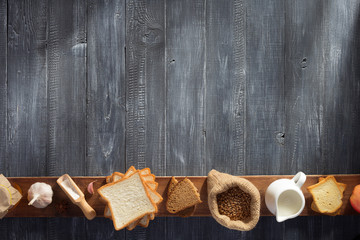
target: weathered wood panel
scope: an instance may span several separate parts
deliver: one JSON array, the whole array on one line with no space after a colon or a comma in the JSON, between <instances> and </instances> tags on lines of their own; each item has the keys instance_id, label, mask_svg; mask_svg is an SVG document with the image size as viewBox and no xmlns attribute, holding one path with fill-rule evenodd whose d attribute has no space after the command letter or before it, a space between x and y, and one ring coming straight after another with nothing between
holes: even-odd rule
<instances>
[{"instance_id":1,"label":"weathered wood panel","mask_svg":"<svg viewBox=\"0 0 360 240\"><path fill-rule=\"evenodd\" d=\"M282 168L287 171L294 173L300 170L308 174L317 172L324 173L327 169L326 164L321 156L321 140L323 105L321 101L321 85L325 80L325 69L327 68L324 56L325 49L321 48L324 41L329 41L325 35L327 29L330 16L325 13L328 6L324 1L319 1L315 3L310 1L295 1L291 3L286 3L286 19L285 36L287 44L285 46L285 98L286 104L285 145L286 153Z\"/></svg>"},{"instance_id":2,"label":"weathered wood panel","mask_svg":"<svg viewBox=\"0 0 360 240\"><path fill-rule=\"evenodd\" d=\"M156 1L128 1L127 6L126 40L127 54L127 64L126 68L127 78L126 82L127 88L127 133L126 137L127 167L133 165L138 168L151 167L153 172L161 175L165 175L165 130L166 126L165 119L166 89L165 75L164 16L164 2L161 0Z\"/></svg>"},{"instance_id":3,"label":"weathered wood panel","mask_svg":"<svg viewBox=\"0 0 360 240\"><path fill-rule=\"evenodd\" d=\"M48 96L49 100L48 119L49 123L48 152L48 162L47 166L49 175L60 175L67 172L71 175L85 175L86 114L86 54L87 50L86 35L86 19L87 5L85 0L68 0L66 1L49 1L48 25Z\"/></svg>"},{"instance_id":4,"label":"weathered wood panel","mask_svg":"<svg viewBox=\"0 0 360 240\"><path fill-rule=\"evenodd\" d=\"M170 175L197 175L206 174L204 167L206 161L204 151L205 151L204 106L204 92L206 76L205 51L206 47L205 45L206 23L205 25L206 4L204 0L190 1L176 1L166 1L166 60L172 64L167 64L166 72L167 88L167 96L166 119L167 123L166 172Z\"/></svg>"},{"instance_id":5,"label":"weathered wood panel","mask_svg":"<svg viewBox=\"0 0 360 240\"><path fill-rule=\"evenodd\" d=\"M8 114L7 165L5 173L9 176L22 176L45 175L46 151L47 116L46 112L47 106L46 55L45 42L46 44L46 24L47 10L45 1L12 1L8 3L9 12L8 17L8 79L8 95L7 108Z\"/></svg>"},{"instance_id":6,"label":"weathered wood panel","mask_svg":"<svg viewBox=\"0 0 360 240\"><path fill-rule=\"evenodd\" d=\"M245 18L244 14L238 14L245 9L242 1L206 1L206 80L205 97L206 105L205 112L206 156L205 174L214 168L218 170L235 174L244 174L244 135L241 129L244 129L244 118L245 110L244 106L245 72Z\"/></svg>"},{"instance_id":7,"label":"weathered wood panel","mask_svg":"<svg viewBox=\"0 0 360 240\"><path fill-rule=\"evenodd\" d=\"M0 0L0 171L5 173L6 167L6 156L7 150L6 152L7 144L7 37L7 24L8 20L7 11L7 0Z\"/></svg>"},{"instance_id":8,"label":"weathered wood panel","mask_svg":"<svg viewBox=\"0 0 360 240\"><path fill-rule=\"evenodd\" d=\"M246 174L281 174L288 173L288 169L281 168L284 158L284 122L285 118L284 83L284 47L285 43L284 36L285 31L284 26L285 21L284 10L284 1L278 0L268 1L265 9L263 1L247 1L246 8L246 108L246 125L245 129L246 133L246 151L245 164Z\"/></svg>"},{"instance_id":9,"label":"weathered wood panel","mask_svg":"<svg viewBox=\"0 0 360 240\"><path fill-rule=\"evenodd\" d=\"M325 0L321 11L323 12L321 36L317 45L321 48L322 65L323 79L320 80L320 84L319 96L321 100L320 113L321 162L325 166L321 166L319 170L323 169L328 173L359 173L360 169L360 141L359 137L360 133L360 58L359 50L360 42L360 30L359 1L352 1L329 3Z\"/></svg>"},{"instance_id":10,"label":"weathered wood panel","mask_svg":"<svg viewBox=\"0 0 360 240\"><path fill-rule=\"evenodd\" d=\"M125 1L91 1L88 6L87 59L88 84L87 89L87 144L86 175L96 176L97 175L108 175L115 171L120 171L124 172L125 168L125 63Z\"/></svg>"}]
</instances>

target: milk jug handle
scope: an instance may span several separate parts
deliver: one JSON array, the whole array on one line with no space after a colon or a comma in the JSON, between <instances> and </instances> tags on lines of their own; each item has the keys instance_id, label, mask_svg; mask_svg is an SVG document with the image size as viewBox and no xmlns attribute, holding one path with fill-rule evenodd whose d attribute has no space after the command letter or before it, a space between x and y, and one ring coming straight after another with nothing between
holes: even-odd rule
<instances>
[{"instance_id":1,"label":"milk jug handle","mask_svg":"<svg viewBox=\"0 0 360 240\"><path fill-rule=\"evenodd\" d=\"M306 179L306 175L302 172L298 172L292 179L295 183L296 186L300 188L301 188L304 183L305 183Z\"/></svg>"}]
</instances>

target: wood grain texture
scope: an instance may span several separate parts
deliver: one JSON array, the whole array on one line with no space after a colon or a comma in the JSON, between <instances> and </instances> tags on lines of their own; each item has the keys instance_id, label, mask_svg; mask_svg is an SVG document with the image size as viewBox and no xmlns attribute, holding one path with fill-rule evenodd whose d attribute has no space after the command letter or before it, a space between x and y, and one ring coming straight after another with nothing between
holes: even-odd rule
<instances>
[{"instance_id":1,"label":"wood grain texture","mask_svg":"<svg viewBox=\"0 0 360 240\"><path fill-rule=\"evenodd\" d=\"M127 47L127 65L126 67L127 79L126 83L127 87L127 141L126 145L127 157L127 167L133 165L138 168L151 167L155 174L165 175L165 132L166 128L165 115L166 93L165 73L164 18L164 2L160 0L158 1L128 1L127 6L127 20L126 31L127 35L126 39Z\"/></svg>"},{"instance_id":2,"label":"wood grain texture","mask_svg":"<svg viewBox=\"0 0 360 240\"><path fill-rule=\"evenodd\" d=\"M166 1L166 59L173 62L167 66L166 74L167 84L167 137L166 155L167 163L167 174L188 175L201 175L206 174L205 170L206 162L204 151L205 151L204 98L204 90L206 82L206 71L205 56L206 46L205 42L206 26L205 22L206 6L206 2L202 0L195 1Z\"/></svg>"},{"instance_id":3,"label":"wood grain texture","mask_svg":"<svg viewBox=\"0 0 360 240\"><path fill-rule=\"evenodd\" d=\"M243 117L245 112L244 105L244 98L237 94L234 89L240 88L244 89L245 83L245 76L239 77L239 71L244 73L245 63L244 65L245 55L244 48L240 50L242 44L244 47L245 32L239 30L239 16L236 16L235 10L243 6L234 7L234 1L206 1L206 77L205 98L206 104L205 113L206 159L205 174L214 168L220 171L226 171L234 174L243 172L245 163L244 156L244 135L237 132L239 126L244 125L244 121ZM243 25L240 29L245 29ZM239 105L239 100L243 102ZM242 65L238 61L242 61ZM239 110L239 114L235 113Z\"/></svg>"},{"instance_id":4,"label":"wood grain texture","mask_svg":"<svg viewBox=\"0 0 360 240\"><path fill-rule=\"evenodd\" d=\"M8 178L13 183L17 183L24 192L28 188L35 182L44 182L52 186L54 192L53 201L51 205L44 209L39 209L29 205L25 194L20 203L15 209L5 216L8 217L83 217L83 213L80 208L73 204L71 202L56 182L57 177L25 177L23 178ZM105 177L72 177L74 181L85 195L85 198L89 205L94 208L97 213L97 217L102 217L105 205L96 191L94 195L89 194L86 189L88 184L93 181L97 181L94 184L94 190L106 184ZM273 181L284 178L290 179L294 176L278 175L261 175L257 176L240 176L251 182L260 192L261 199L260 216L272 216L265 204L265 192L267 188ZM335 175L336 180L347 185L343 195L343 204L341 208L340 215L359 215L351 206L349 200L353 189L360 181L360 175L357 174L353 175ZM188 177L199 191L202 203L197 205L196 209L193 216L211 216L208 206L207 189L207 177L203 176ZM175 217L177 216L167 212L166 208L167 190L171 177L156 177L156 181L159 185L157 191L165 200L158 205L158 213L155 215L159 217L169 216ZM311 204L313 200L311 195L306 188L309 186L318 183L318 178L322 175L308 175L305 183L301 189L305 195L306 204L301 216L322 215L311 210ZM180 181L185 177L175 177Z\"/></svg>"},{"instance_id":5,"label":"wood grain texture","mask_svg":"<svg viewBox=\"0 0 360 240\"><path fill-rule=\"evenodd\" d=\"M285 43L284 36L285 31L284 26L285 21L284 14L284 1L275 0L268 2L268 6L265 10L262 1L248 1L246 5L246 11L247 15L246 24L246 125L245 129L246 133L246 174L279 174L288 173L288 171L280 167L284 161L284 123L285 119L284 82L284 47ZM262 14L256 14L262 11Z\"/></svg>"},{"instance_id":6,"label":"wood grain texture","mask_svg":"<svg viewBox=\"0 0 360 240\"><path fill-rule=\"evenodd\" d=\"M87 40L88 44L87 51L87 79L88 83L87 90L87 138L86 175L108 175L115 171L125 171L125 118L126 114L125 109L125 2L121 1L90 1L88 8L88 25Z\"/></svg>"},{"instance_id":7,"label":"wood grain texture","mask_svg":"<svg viewBox=\"0 0 360 240\"><path fill-rule=\"evenodd\" d=\"M324 1L320 1L315 4L309 1L296 1L291 3L286 3L286 7L285 11L290 13L286 15L286 33L285 60L286 64L285 69L285 85L286 117L285 130L286 128L285 154L284 171L290 171L294 173L300 170L306 173L322 173L328 171L327 164L321 156L321 136L323 129L323 104L321 100L322 92L320 86L326 81L325 77L326 63L324 57L325 49L320 46L331 39L326 39L325 33L328 26L330 15L324 14L329 5Z\"/></svg>"},{"instance_id":8,"label":"wood grain texture","mask_svg":"<svg viewBox=\"0 0 360 240\"><path fill-rule=\"evenodd\" d=\"M87 50L86 33L86 13L87 6L86 1L80 0L70 0L66 1L50 1L48 18L49 22L48 31L48 87L49 107L48 111L49 125L49 139L47 171L48 175L53 175L65 173L74 174L85 174L86 114L86 54Z\"/></svg>"},{"instance_id":9,"label":"wood grain texture","mask_svg":"<svg viewBox=\"0 0 360 240\"><path fill-rule=\"evenodd\" d=\"M7 144L7 31L7 24L8 20L7 9L7 0L0 0L0 150L0 171L5 173L6 169L6 156L7 150L6 152Z\"/></svg>"},{"instance_id":10,"label":"wood grain texture","mask_svg":"<svg viewBox=\"0 0 360 240\"><path fill-rule=\"evenodd\" d=\"M9 10L8 21L8 76L10 80L8 83L8 89L7 112L8 110L7 158L9 159L5 173L8 176L30 176L34 174L45 175L46 151L47 117L46 111L47 107L46 74L46 51L45 47L46 37L46 18L47 14L46 1L10 1L8 6Z\"/></svg>"},{"instance_id":11,"label":"wood grain texture","mask_svg":"<svg viewBox=\"0 0 360 240\"><path fill-rule=\"evenodd\" d=\"M337 173L358 173L360 168L360 161L353 161L360 158L359 138L357 137L360 133L360 102L358 101L360 96L360 60L358 47L360 43L360 22L359 13L360 7L358 1L349 1L345 3L328 4L325 0L323 9L322 7L323 16L322 20L324 24L321 34L322 64L324 78L320 83L320 89L321 107L322 113L320 123L321 149L322 147L321 155L322 161L326 166L323 167L326 172L335 169ZM340 159L343 164L338 164Z\"/></svg>"}]
</instances>

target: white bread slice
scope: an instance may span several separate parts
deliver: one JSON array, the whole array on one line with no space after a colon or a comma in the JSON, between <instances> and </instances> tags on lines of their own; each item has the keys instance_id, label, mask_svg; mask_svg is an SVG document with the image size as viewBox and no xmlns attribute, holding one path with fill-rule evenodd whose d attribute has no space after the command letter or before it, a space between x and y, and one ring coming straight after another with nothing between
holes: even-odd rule
<instances>
[{"instance_id":1,"label":"white bread slice","mask_svg":"<svg viewBox=\"0 0 360 240\"><path fill-rule=\"evenodd\" d=\"M159 194L154 190L156 189L151 188L147 182L145 185L147 188L149 194L153 201L157 204L158 204L163 200L160 194ZM136 168L132 166L128 169L128 171L122 176L126 178L138 170L134 169ZM155 176L151 174L149 175L141 175L141 178L145 181L149 181L149 179L155 179ZM116 179L120 179L122 178L121 175L115 175L116 177ZM114 179L114 181L117 181L119 180L115 180L115 176Z\"/></svg>"},{"instance_id":2,"label":"white bread slice","mask_svg":"<svg viewBox=\"0 0 360 240\"><path fill-rule=\"evenodd\" d=\"M145 184L147 188L149 195L153 202L157 205L158 204L163 201L163 199L161 195L156 191L151 189L147 184L145 181ZM157 206L156 206L156 210L157 210Z\"/></svg>"},{"instance_id":3,"label":"white bread slice","mask_svg":"<svg viewBox=\"0 0 360 240\"><path fill-rule=\"evenodd\" d=\"M323 180L316 184L308 187L308 191L312 194L315 205L315 209L319 210L320 213L334 213L341 207L343 202L342 201L343 194L341 190L337 184L335 178L332 176L328 176Z\"/></svg>"},{"instance_id":4,"label":"white bread slice","mask_svg":"<svg viewBox=\"0 0 360 240\"><path fill-rule=\"evenodd\" d=\"M138 225L139 225L146 228L147 227L148 227L150 219L150 215L147 215L143 217L138 223Z\"/></svg>"},{"instance_id":5,"label":"white bread slice","mask_svg":"<svg viewBox=\"0 0 360 240\"><path fill-rule=\"evenodd\" d=\"M156 205L151 199L143 181L140 176L139 170L135 172L135 173L116 182L107 184L102 187L98 189L98 191L102 198L106 200L110 209L115 229L120 230L127 226L129 224L143 217L148 214L155 213L156 211Z\"/></svg>"},{"instance_id":6,"label":"white bread slice","mask_svg":"<svg viewBox=\"0 0 360 240\"><path fill-rule=\"evenodd\" d=\"M124 176L124 174L119 175L121 174L115 174L114 173L112 182L115 182L123 178Z\"/></svg>"},{"instance_id":7,"label":"white bread slice","mask_svg":"<svg viewBox=\"0 0 360 240\"><path fill-rule=\"evenodd\" d=\"M137 171L134 166L131 166L124 175L124 177L127 177L131 175L135 172Z\"/></svg>"},{"instance_id":8,"label":"white bread slice","mask_svg":"<svg viewBox=\"0 0 360 240\"><path fill-rule=\"evenodd\" d=\"M141 170L140 171L141 176L142 175L146 175L151 174L151 172L150 168L145 168Z\"/></svg>"},{"instance_id":9,"label":"white bread slice","mask_svg":"<svg viewBox=\"0 0 360 240\"><path fill-rule=\"evenodd\" d=\"M163 199L160 194L157 193L156 190L158 186L158 183L153 181L147 181L146 184L150 196L154 202L154 203L159 204ZM126 177L134 173L136 170L132 165L125 174L123 174L118 172L114 172L111 176L111 181L114 182L119 180L124 177ZM141 224L142 227L146 226L147 227L149 223L149 219L153 220L155 218L155 214L151 214L150 217L146 216L145 216L140 220ZM104 212L104 217L112 219L111 218L111 213L110 209L106 206ZM141 177L143 177L143 175L150 175L147 173L151 173L149 168L145 168L145 169L140 170ZM129 230L133 230L136 226L139 221L135 221L128 225L127 228ZM154 175L150 176L146 176L148 177L152 177L150 178L155 179Z\"/></svg>"},{"instance_id":10,"label":"white bread slice","mask_svg":"<svg viewBox=\"0 0 360 240\"><path fill-rule=\"evenodd\" d=\"M347 186L346 184L337 182L338 181L334 178L337 185L342 193L344 193L344 190L345 192ZM326 179L325 177L319 177L319 182L320 182Z\"/></svg>"},{"instance_id":11,"label":"white bread slice","mask_svg":"<svg viewBox=\"0 0 360 240\"><path fill-rule=\"evenodd\" d=\"M116 181L116 180L113 179L118 179L118 176L122 177L125 175L119 172L115 172L111 175L106 177L106 183L110 183Z\"/></svg>"},{"instance_id":12,"label":"white bread slice","mask_svg":"<svg viewBox=\"0 0 360 240\"><path fill-rule=\"evenodd\" d=\"M139 224L137 223L141 220L137 220L129 224L126 228L131 231L132 230ZM148 215L144 216L143 218L147 216Z\"/></svg>"},{"instance_id":13,"label":"white bread slice","mask_svg":"<svg viewBox=\"0 0 360 240\"><path fill-rule=\"evenodd\" d=\"M149 175L142 175L142 178L146 181L155 181L155 175L151 174L147 174Z\"/></svg>"},{"instance_id":14,"label":"white bread slice","mask_svg":"<svg viewBox=\"0 0 360 240\"><path fill-rule=\"evenodd\" d=\"M151 189L156 191L158 187L158 183L153 181L146 181L147 184Z\"/></svg>"},{"instance_id":15,"label":"white bread slice","mask_svg":"<svg viewBox=\"0 0 360 240\"><path fill-rule=\"evenodd\" d=\"M111 179L112 175L108 176L106 178L106 183L110 183L111 181Z\"/></svg>"},{"instance_id":16,"label":"white bread slice","mask_svg":"<svg viewBox=\"0 0 360 240\"><path fill-rule=\"evenodd\" d=\"M146 184L145 184L148 189L149 194L154 203L159 204L163 199L160 194L159 195L156 191L158 184L159 183L153 182L146 182ZM124 175L125 174L114 173L112 179L113 179L112 182L114 182L120 180ZM109 218L111 218L111 213L107 206L106 205L104 212L104 217ZM131 171L127 174L129 174L133 171Z\"/></svg>"},{"instance_id":17,"label":"white bread slice","mask_svg":"<svg viewBox=\"0 0 360 240\"><path fill-rule=\"evenodd\" d=\"M143 227L148 227L149 223L149 221L154 219L155 218L155 214L153 213L148 215L147 215L140 219L140 221L137 221L130 224L127 228L129 230L131 230L135 228L137 224ZM154 190L148 188L148 192L151 198L156 205L156 213L158 210L157 206L162 200L163 202L163 199L160 194L159 194ZM134 228L133 226L132 228L132 224L135 224ZM147 183L144 184L147 185Z\"/></svg>"}]
</instances>

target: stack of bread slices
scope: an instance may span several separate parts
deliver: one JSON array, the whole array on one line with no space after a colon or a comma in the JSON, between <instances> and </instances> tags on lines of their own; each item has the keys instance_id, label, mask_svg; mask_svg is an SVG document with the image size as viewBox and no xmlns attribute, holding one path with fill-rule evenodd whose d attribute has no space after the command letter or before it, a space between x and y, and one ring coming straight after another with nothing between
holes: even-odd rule
<instances>
[{"instance_id":1,"label":"stack of bread slices","mask_svg":"<svg viewBox=\"0 0 360 240\"><path fill-rule=\"evenodd\" d=\"M311 205L311 209L316 212L332 216L339 215L341 210L343 194L346 188L346 184L337 182L334 176L327 176L326 178L320 177L318 183L308 187L308 191L312 194L314 202Z\"/></svg>"},{"instance_id":2,"label":"stack of bread slices","mask_svg":"<svg viewBox=\"0 0 360 240\"><path fill-rule=\"evenodd\" d=\"M163 199L157 191L158 184L155 180L155 176L151 172L149 168L138 170L131 166L125 174L116 172L106 178L107 184L98 189L98 191L102 198L107 202L107 206L105 207L104 216L113 220L113 223L116 230L120 230L126 227L128 230L132 230L138 225L145 227L149 226L149 221L154 219L158 210L157 206Z\"/></svg>"}]
</instances>

